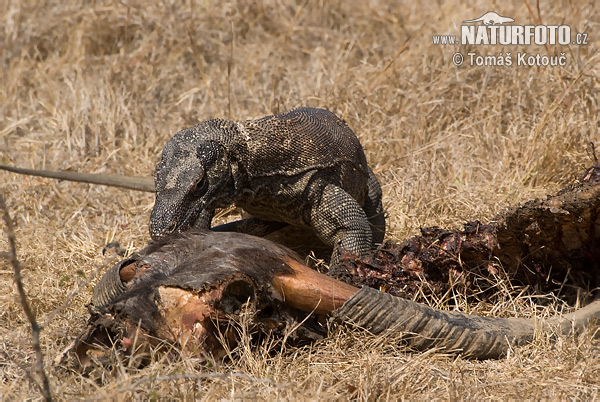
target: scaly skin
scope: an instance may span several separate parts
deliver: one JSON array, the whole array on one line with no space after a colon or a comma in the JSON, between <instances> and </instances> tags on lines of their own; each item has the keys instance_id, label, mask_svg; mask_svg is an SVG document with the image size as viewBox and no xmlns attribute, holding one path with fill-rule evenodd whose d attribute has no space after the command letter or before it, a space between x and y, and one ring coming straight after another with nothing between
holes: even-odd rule
<instances>
[{"instance_id":1,"label":"scaly skin","mask_svg":"<svg viewBox=\"0 0 600 402\"><path fill-rule=\"evenodd\" d=\"M320 239L333 248L331 264L337 263L341 250L345 250L364 256L374 245L382 242L385 231L385 219L382 206L380 185L367 163L363 150L356 136L343 120L326 110L310 108L299 108L277 115L249 121L210 120L176 133L165 146L155 172L156 200L150 219L150 234L153 239L160 239L175 231L183 231L191 227L208 229L215 209L227 207L234 203L259 219L283 222L312 229Z\"/></svg>"}]
</instances>

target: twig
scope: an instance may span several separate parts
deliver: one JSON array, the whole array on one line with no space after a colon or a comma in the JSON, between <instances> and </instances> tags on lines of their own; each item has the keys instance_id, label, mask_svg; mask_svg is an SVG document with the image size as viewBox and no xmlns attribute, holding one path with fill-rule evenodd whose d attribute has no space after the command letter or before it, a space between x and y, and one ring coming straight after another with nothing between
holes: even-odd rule
<instances>
[{"instance_id":1,"label":"twig","mask_svg":"<svg viewBox=\"0 0 600 402\"><path fill-rule=\"evenodd\" d=\"M596 154L595 147L595 145L593 141L590 141L588 145L589 145L589 153L593 159L596 166L600 166L599 160Z\"/></svg>"},{"instance_id":2,"label":"twig","mask_svg":"<svg viewBox=\"0 0 600 402\"><path fill-rule=\"evenodd\" d=\"M36 361L34 367L38 374L42 379L41 392L44 400L48 401L52 400L48 378L44 370L44 356L40 344L40 333L41 329L36 319L35 315L30 306L22 283L21 270L20 264L17 258L16 249L16 241L13 223L3 196L0 192L0 207L3 211L3 218L5 222L8 240L10 248L9 253L9 258L14 270L14 276L21 304L31 326L32 338L32 346L36 356Z\"/></svg>"}]
</instances>

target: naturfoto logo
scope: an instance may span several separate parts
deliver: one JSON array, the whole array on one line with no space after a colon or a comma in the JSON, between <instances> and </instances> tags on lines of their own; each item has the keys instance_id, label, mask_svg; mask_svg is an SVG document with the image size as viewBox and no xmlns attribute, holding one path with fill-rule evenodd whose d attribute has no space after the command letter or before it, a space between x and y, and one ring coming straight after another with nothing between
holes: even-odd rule
<instances>
[{"instance_id":1,"label":"naturfoto logo","mask_svg":"<svg viewBox=\"0 0 600 402\"><path fill-rule=\"evenodd\" d=\"M505 23L514 22L513 18L501 16L495 12L491 11L486 13L479 18L471 20L463 21L463 23L473 23L482 22L482 25L461 25L461 45L529 45L533 43L537 45L553 45L557 44L562 45L566 45L570 43L571 30L570 26L566 25L504 25Z\"/></svg>"},{"instance_id":2,"label":"naturfoto logo","mask_svg":"<svg viewBox=\"0 0 600 402\"><path fill-rule=\"evenodd\" d=\"M477 18L463 20L460 29L460 35L433 35L433 45L500 45L504 46L519 45L536 45L540 46L553 45L565 46L570 45L587 45L587 33L579 32L572 36L572 31L570 25L524 25L514 24L515 18L501 15L494 11L489 11ZM453 64L460 67L465 61L472 66L511 66L515 64L519 66L565 66L567 62L567 55L563 52L557 53L533 54L521 50L513 52L509 49L503 49L498 53L484 55L474 49L467 52L456 52L452 57Z\"/></svg>"},{"instance_id":3,"label":"naturfoto logo","mask_svg":"<svg viewBox=\"0 0 600 402\"><path fill-rule=\"evenodd\" d=\"M511 17L503 16L493 11L489 11L478 18L462 21L459 38L455 35L433 35L433 45L440 45L558 45L587 45L587 32L577 33L573 38L571 34L571 27L567 25L527 25L509 24L516 21Z\"/></svg>"}]
</instances>

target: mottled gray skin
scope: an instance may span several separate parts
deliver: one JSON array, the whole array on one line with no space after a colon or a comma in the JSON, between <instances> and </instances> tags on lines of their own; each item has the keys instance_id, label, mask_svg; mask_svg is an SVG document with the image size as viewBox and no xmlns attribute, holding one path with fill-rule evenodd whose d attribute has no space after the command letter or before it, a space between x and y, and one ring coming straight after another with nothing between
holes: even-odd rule
<instances>
[{"instance_id":1,"label":"mottled gray skin","mask_svg":"<svg viewBox=\"0 0 600 402\"><path fill-rule=\"evenodd\" d=\"M282 114L251 121L237 122L222 120L210 120L176 133L165 146L155 172L156 200L150 219L150 234L153 239L160 239L175 231L183 231L191 227L209 229L215 209L227 207L234 204L260 219L283 222L312 229L322 241L333 247L332 264L336 264L342 249L364 256L374 245L382 242L385 231L385 219L382 206L380 185L367 163L363 150L356 136L343 120L326 110L310 108L298 108Z\"/></svg>"}]
</instances>

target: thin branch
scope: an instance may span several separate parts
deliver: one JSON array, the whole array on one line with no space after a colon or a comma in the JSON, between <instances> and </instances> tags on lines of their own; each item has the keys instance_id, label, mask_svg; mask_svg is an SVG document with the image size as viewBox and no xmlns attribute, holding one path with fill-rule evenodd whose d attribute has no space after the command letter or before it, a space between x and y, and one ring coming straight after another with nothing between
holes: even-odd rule
<instances>
[{"instance_id":1,"label":"thin branch","mask_svg":"<svg viewBox=\"0 0 600 402\"><path fill-rule=\"evenodd\" d=\"M32 346L36 356L36 360L34 365L34 369L42 379L41 392L44 400L48 401L52 400L48 378L44 370L44 356L40 344L40 335L41 329L36 319L35 315L30 306L23 286L22 280L20 263L17 258L16 249L16 241L13 223L3 196L0 192L0 207L3 212L3 217L6 227L10 249L8 253L9 258L14 270L14 276L21 304L26 315L30 323L32 335Z\"/></svg>"},{"instance_id":2,"label":"thin branch","mask_svg":"<svg viewBox=\"0 0 600 402\"><path fill-rule=\"evenodd\" d=\"M594 142L590 141L589 144L589 151L588 151L593 159L596 166L600 166L598 156L596 155L595 146Z\"/></svg>"}]
</instances>

